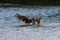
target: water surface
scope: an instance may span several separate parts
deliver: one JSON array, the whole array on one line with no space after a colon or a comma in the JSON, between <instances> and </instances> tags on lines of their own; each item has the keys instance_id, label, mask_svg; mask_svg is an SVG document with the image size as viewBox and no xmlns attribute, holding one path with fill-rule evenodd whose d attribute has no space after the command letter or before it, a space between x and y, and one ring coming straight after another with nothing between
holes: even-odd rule
<instances>
[{"instance_id":1,"label":"water surface","mask_svg":"<svg viewBox=\"0 0 60 40\"><path fill-rule=\"evenodd\" d=\"M60 7L56 6L48 7L42 7L39 6L35 7L18 7L20 8L16 7L10 7L6 8L2 7L0 9L0 40L41 40L39 39L44 40L59 40L60 38ZM18 25L24 24L24 22L18 20L14 15L16 15L16 13L20 14L21 15L27 16L29 18L36 18L37 14L38 15L42 16L41 25L41 26L39 27L35 26L37 27L33 26L23 27L22 28ZM20 27L17 27L18 26Z\"/></svg>"}]
</instances>

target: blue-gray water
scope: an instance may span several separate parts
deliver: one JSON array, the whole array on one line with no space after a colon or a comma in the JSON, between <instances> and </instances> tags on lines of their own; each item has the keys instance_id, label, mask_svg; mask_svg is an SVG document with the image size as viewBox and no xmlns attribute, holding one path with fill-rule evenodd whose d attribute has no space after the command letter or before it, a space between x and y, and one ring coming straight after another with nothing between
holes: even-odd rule
<instances>
[{"instance_id":1,"label":"blue-gray water","mask_svg":"<svg viewBox=\"0 0 60 40\"><path fill-rule=\"evenodd\" d=\"M60 40L60 7L56 6L52 6L50 7L18 7L20 8L16 7L10 7L6 8L2 7L0 9L0 40L41 40L39 39L44 40ZM36 28L32 26L26 27L21 27L23 28L19 27L16 27L22 24L24 24L24 22L18 20L14 15L16 15L16 13L27 16L29 18L36 18L37 14L38 15L42 16L41 25L40 27L36 27Z\"/></svg>"},{"instance_id":2,"label":"blue-gray water","mask_svg":"<svg viewBox=\"0 0 60 40\"><path fill-rule=\"evenodd\" d=\"M19 21L13 16L17 14L16 13L27 16L29 18L36 18L37 15L43 16L42 17L41 23L45 23L46 21L46 23L51 22L56 23L60 23L60 7L39 7L27 8L29 7L25 8L21 7L21 8L16 7L12 8L13 7L3 8L4 7L0 8L0 25L1 23L0 27L9 26L19 23ZM51 24L51 26L52 26L52 25Z\"/></svg>"}]
</instances>

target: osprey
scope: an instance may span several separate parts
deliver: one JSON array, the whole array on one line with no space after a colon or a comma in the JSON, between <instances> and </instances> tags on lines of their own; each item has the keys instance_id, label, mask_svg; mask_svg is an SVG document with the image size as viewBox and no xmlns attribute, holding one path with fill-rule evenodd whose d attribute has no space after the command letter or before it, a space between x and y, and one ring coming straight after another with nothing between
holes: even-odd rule
<instances>
[{"instance_id":1,"label":"osprey","mask_svg":"<svg viewBox=\"0 0 60 40\"><path fill-rule=\"evenodd\" d=\"M31 23L35 24L35 20L33 19L34 18L30 19L25 16L21 16L23 15L16 14L16 17L20 20L21 20L25 23L30 25L30 23Z\"/></svg>"}]
</instances>

